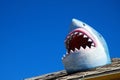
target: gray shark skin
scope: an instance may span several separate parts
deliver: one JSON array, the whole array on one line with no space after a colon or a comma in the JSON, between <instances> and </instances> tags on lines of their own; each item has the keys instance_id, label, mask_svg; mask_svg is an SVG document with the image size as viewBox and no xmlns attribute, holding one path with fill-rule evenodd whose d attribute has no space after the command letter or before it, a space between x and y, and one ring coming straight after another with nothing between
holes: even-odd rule
<instances>
[{"instance_id":1,"label":"gray shark skin","mask_svg":"<svg viewBox=\"0 0 120 80\"><path fill-rule=\"evenodd\" d=\"M68 73L72 73L80 71L82 71L94 68L105 65L110 64L111 62L108 49L106 42L100 33L99 33L94 29L92 27L81 21L76 19L72 19L72 25L70 26L70 30L68 35L67 36L65 40L66 50L67 50L65 55L63 55L62 60L62 61L67 72Z\"/></svg>"}]
</instances>

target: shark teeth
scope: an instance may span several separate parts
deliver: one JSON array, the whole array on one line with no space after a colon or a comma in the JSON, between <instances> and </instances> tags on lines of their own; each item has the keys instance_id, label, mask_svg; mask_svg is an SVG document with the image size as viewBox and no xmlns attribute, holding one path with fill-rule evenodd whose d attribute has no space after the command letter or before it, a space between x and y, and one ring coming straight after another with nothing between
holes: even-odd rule
<instances>
[{"instance_id":1,"label":"shark teeth","mask_svg":"<svg viewBox=\"0 0 120 80\"><path fill-rule=\"evenodd\" d=\"M94 46L96 44L92 43L91 46Z\"/></svg>"},{"instance_id":2,"label":"shark teeth","mask_svg":"<svg viewBox=\"0 0 120 80\"><path fill-rule=\"evenodd\" d=\"M81 46L80 50L84 50L83 46L82 48Z\"/></svg>"},{"instance_id":3,"label":"shark teeth","mask_svg":"<svg viewBox=\"0 0 120 80\"><path fill-rule=\"evenodd\" d=\"M73 53L75 51L71 50L70 49L70 53Z\"/></svg>"},{"instance_id":4,"label":"shark teeth","mask_svg":"<svg viewBox=\"0 0 120 80\"><path fill-rule=\"evenodd\" d=\"M79 34L80 35L82 35L81 31Z\"/></svg>"},{"instance_id":5,"label":"shark teeth","mask_svg":"<svg viewBox=\"0 0 120 80\"><path fill-rule=\"evenodd\" d=\"M84 34L83 38L87 38L86 34L85 36Z\"/></svg>"},{"instance_id":6,"label":"shark teeth","mask_svg":"<svg viewBox=\"0 0 120 80\"><path fill-rule=\"evenodd\" d=\"M67 55L81 50L87 50L92 49L96 46L92 38L91 38L85 33L81 31L75 31L71 33L67 36L67 37L65 41L66 46L67 50Z\"/></svg>"},{"instance_id":7,"label":"shark teeth","mask_svg":"<svg viewBox=\"0 0 120 80\"><path fill-rule=\"evenodd\" d=\"M75 48L74 52L73 50L70 50L69 54L67 51L66 54L63 55L62 60L64 59L71 54L79 53L81 51L85 51L91 49L92 49L96 48L93 46L92 45L90 49L88 46L84 47L86 48L80 47L80 49Z\"/></svg>"},{"instance_id":8,"label":"shark teeth","mask_svg":"<svg viewBox=\"0 0 120 80\"><path fill-rule=\"evenodd\" d=\"M75 48L75 52L78 52L78 50L79 49Z\"/></svg>"},{"instance_id":9,"label":"shark teeth","mask_svg":"<svg viewBox=\"0 0 120 80\"><path fill-rule=\"evenodd\" d=\"M91 42L93 41L89 38L88 41Z\"/></svg>"},{"instance_id":10,"label":"shark teeth","mask_svg":"<svg viewBox=\"0 0 120 80\"><path fill-rule=\"evenodd\" d=\"M89 47L87 45L85 49L89 49Z\"/></svg>"},{"instance_id":11,"label":"shark teeth","mask_svg":"<svg viewBox=\"0 0 120 80\"><path fill-rule=\"evenodd\" d=\"M95 47L91 46L91 50L92 49Z\"/></svg>"},{"instance_id":12,"label":"shark teeth","mask_svg":"<svg viewBox=\"0 0 120 80\"><path fill-rule=\"evenodd\" d=\"M78 34L78 32L73 33L76 34Z\"/></svg>"}]
</instances>

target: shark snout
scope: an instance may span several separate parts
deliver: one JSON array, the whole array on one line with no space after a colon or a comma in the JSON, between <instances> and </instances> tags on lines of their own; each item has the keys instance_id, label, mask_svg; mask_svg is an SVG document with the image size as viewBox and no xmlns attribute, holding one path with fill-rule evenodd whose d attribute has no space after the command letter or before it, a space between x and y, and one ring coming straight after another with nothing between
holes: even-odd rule
<instances>
[{"instance_id":1,"label":"shark snout","mask_svg":"<svg viewBox=\"0 0 120 80\"><path fill-rule=\"evenodd\" d=\"M79 26L81 28L85 26L85 23L81 21L74 18L73 17L72 22L73 26L78 28Z\"/></svg>"},{"instance_id":2,"label":"shark snout","mask_svg":"<svg viewBox=\"0 0 120 80\"><path fill-rule=\"evenodd\" d=\"M62 60L63 63L65 68L68 73L71 73L83 70L85 70L93 68L100 66L107 65L105 64L110 64L110 59L108 49L105 41L103 37L98 35L101 35L94 29L90 26L81 21L80 21L76 19L72 19L72 27L71 25L70 30L64 42L65 42L66 50L67 50L65 55L63 55Z\"/></svg>"}]
</instances>

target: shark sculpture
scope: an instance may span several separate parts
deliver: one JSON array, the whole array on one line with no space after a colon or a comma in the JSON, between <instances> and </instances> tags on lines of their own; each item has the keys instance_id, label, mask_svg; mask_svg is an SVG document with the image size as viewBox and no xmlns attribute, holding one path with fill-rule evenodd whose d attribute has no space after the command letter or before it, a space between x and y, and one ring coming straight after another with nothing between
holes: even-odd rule
<instances>
[{"instance_id":1,"label":"shark sculpture","mask_svg":"<svg viewBox=\"0 0 120 80\"><path fill-rule=\"evenodd\" d=\"M72 25L71 25L69 33L66 38L65 41L66 50L67 50L65 55L63 55L62 60L63 63L65 68L68 73L72 73L80 71L87 70L93 68L94 68L105 65L110 64L111 62L108 49L106 42L100 33L99 33L94 29L85 23L81 21L76 19L72 19Z\"/></svg>"}]
</instances>

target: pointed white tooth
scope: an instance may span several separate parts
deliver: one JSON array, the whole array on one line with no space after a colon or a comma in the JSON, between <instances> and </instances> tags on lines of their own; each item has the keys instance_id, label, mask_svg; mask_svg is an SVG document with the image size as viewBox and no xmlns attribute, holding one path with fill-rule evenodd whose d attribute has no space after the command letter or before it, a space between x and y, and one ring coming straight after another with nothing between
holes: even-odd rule
<instances>
[{"instance_id":1,"label":"pointed white tooth","mask_svg":"<svg viewBox=\"0 0 120 80\"><path fill-rule=\"evenodd\" d=\"M82 35L81 31L79 34L80 35Z\"/></svg>"},{"instance_id":2,"label":"pointed white tooth","mask_svg":"<svg viewBox=\"0 0 120 80\"><path fill-rule=\"evenodd\" d=\"M85 35L82 37L87 38L87 36Z\"/></svg>"},{"instance_id":3,"label":"pointed white tooth","mask_svg":"<svg viewBox=\"0 0 120 80\"><path fill-rule=\"evenodd\" d=\"M72 34L69 36L73 36L73 32Z\"/></svg>"},{"instance_id":4,"label":"pointed white tooth","mask_svg":"<svg viewBox=\"0 0 120 80\"><path fill-rule=\"evenodd\" d=\"M90 45L94 46L96 44L93 43Z\"/></svg>"},{"instance_id":5,"label":"pointed white tooth","mask_svg":"<svg viewBox=\"0 0 120 80\"><path fill-rule=\"evenodd\" d=\"M62 57L61 59L63 60L65 58Z\"/></svg>"},{"instance_id":6,"label":"pointed white tooth","mask_svg":"<svg viewBox=\"0 0 120 80\"><path fill-rule=\"evenodd\" d=\"M73 53L73 50L70 50L70 53Z\"/></svg>"},{"instance_id":7,"label":"pointed white tooth","mask_svg":"<svg viewBox=\"0 0 120 80\"><path fill-rule=\"evenodd\" d=\"M79 51L77 50L79 49L75 48L75 52Z\"/></svg>"},{"instance_id":8,"label":"pointed white tooth","mask_svg":"<svg viewBox=\"0 0 120 80\"><path fill-rule=\"evenodd\" d=\"M92 49L95 47L91 46L91 50Z\"/></svg>"},{"instance_id":9,"label":"pointed white tooth","mask_svg":"<svg viewBox=\"0 0 120 80\"><path fill-rule=\"evenodd\" d=\"M89 38L88 41L91 42L93 41Z\"/></svg>"},{"instance_id":10,"label":"pointed white tooth","mask_svg":"<svg viewBox=\"0 0 120 80\"><path fill-rule=\"evenodd\" d=\"M89 49L89 47L87 45L85 49Z\"/></svg>"},{"instance_id":11,"label":"pointed white tooth","mask_svg":"<svg viewBox=\"0 0 120 80\"><path fill-rule=\"evenodd\" d=\"M75 34L79 33L77 32L73 33Z\"/></svg>"},{"instance_id":12,"label":"pointed white tooth","mask_svg":"<svg viewBox=\"0 0 120 80\"><path fill-rule=\"evenodd\" d=\"M81 46L80 50L84 50L85 49Z\"/></svg>"}]
</instances>

